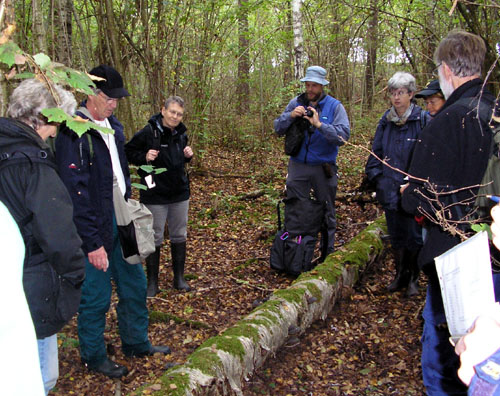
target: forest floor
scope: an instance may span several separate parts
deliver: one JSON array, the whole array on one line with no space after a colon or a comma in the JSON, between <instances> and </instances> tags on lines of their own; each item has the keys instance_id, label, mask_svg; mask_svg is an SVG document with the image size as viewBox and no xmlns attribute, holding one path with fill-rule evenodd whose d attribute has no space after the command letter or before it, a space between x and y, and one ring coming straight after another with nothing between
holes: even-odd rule
<instances>
[{"instance_id":1,"label":"forest floor","mask_svg":"<svg viewBox=\"0 0 500 396\"><path fill-rule=\"evenodd\" d=\"M276 229L276 203L282 194L286 175L287 158L281 152L281 144L272 140L267 149L237 150L233 148L214 147L203 154L203 171L192 171L186 273L193 290L187 294L172 289L172 272L168 246L164 246L160 278L161 291L156 298L148 299L149 310L167 314L150 323L149 335L152 343L172 346L172 354L167 356L157 355L141 359L124 357L121 351L116 316L116 296L109 311L105 336L108 352L112 359L129 367L130 373L120 381L90 372L80 363L75 318L59 334L60 377L50 396L77 395L96 396L128 394L146 383L152 383L165 371L165 365L170 362L183 363L192 352L208 338L218 334L250 312L276 289L287 288L294 279L274 272L269 266L269 251ZM392 257L385 255L371 266L353 290L345 290L344 296L325 321L315 323L296 345L286 345L248 380L243 391L245 395L423 395L419 358L420 354L421 313L425 292L422 279L420 295L408 300L402 293L388 294L385 289L393 273ZM383 212L373 203L360 202L357 195L367 155L365 151L352 146L344 146L339 153L339 188L336 206L338 223L336 246L341 247ZM160 386L156 384L141 393L147 395Z\"/></svg>"}]
</instances>

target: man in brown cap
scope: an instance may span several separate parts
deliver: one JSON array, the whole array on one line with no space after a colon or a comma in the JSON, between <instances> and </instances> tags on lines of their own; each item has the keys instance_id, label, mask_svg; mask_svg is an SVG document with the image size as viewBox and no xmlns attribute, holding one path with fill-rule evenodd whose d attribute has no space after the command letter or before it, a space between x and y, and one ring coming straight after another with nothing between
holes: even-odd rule
<instances>
[{"instance_id":1,"label":"man in brown cap","mask_svg":"<svg viewBox=\"0 0 500 396\"><path fill-rule=\"evenodd\" d=\"M130 95L123 85L122 76L113 67L101 65L88 72L103 79L96 82L96 88L78 110L77 114L100 125L114 130L114 134L106 134L96 130L90 130L81 137L67 128L61 129L56 140L57 163L60 175L72 198L74 207L74 221L83 243L82 249L86 255L86 278L82 288L82 295L78 319L78 331L82 361L89 369L113 378L121 377L128 373L127 368L112 361L107 357L104 333L107 312L110 305L112 288L111 279L115 282L119 300L117 311L119 330L125 356L145 356L157 353L171 353L168 346L152 346L148 338L148 312L146 304L146 279L141 264L130 265L124 260L118 235L113 202L113 182L115 177L122 194L128 199L131 193L130 179L127 160L124 151L125 138L122 125L113 114L120 99Z\"/></svg>"}]
</instances>

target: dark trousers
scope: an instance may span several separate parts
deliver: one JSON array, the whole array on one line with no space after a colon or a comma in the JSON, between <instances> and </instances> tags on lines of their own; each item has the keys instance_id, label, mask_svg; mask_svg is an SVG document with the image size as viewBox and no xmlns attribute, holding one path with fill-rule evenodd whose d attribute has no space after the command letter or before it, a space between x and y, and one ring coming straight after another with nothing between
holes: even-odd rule
<instances>
[{"instance_id":1,"label":"dark trousers","mask_svg":"<svg viewBox=\"0 0 500 396\"><path fill-rule=\"evenodd\" d=\"M412 250L417 250L422 247L422 227L415 221L414 216L407 213L402 210L389 210L385 209L384 211L392 248L396 249L405 248Z\"/></svg>"},{"instance_id":2,"label":"dark trousers","mask_svg":"<svg viewBox=\"0 0 500 396\"><path fill-rule=\"evenodd\" d=\"M151 344L148 339L148 311L146 303L146 278L141 264L132 265L127 263L123 258L115 221L113 227L113 252L108 256L109 264L107 272L98 270L86 260L86 276L82 289L82 295L78 318L78 333L80 344L81 359L90 364L99 364L107 357L104 335L107 311L109 310L112 290L111 279L115 282L119 300L117 308L119 331L122 342L123 351L132 350L138 352L149 350Z\"/></svg>"},{"instance_id":3,"label":"dark trousers","mask_svg":"<svg viewBox=\"0 0 500 396\"><path fill-rule=\"evenodd\" d=\"M290 158L288 168L288 174L286 182L287 198L296 197L307 199L310 197L311 187L314 192L316 199L320 201L327 202L327 209L325 215L325 220L327 229L328 241L327 249L328 253L333 252L334 248L336 224L335 205L335 200L337 188L337 167L331 164L332 172L332 177L327 178L321 165L309 165L291 160Z\"/></svg>"}]
</instances>

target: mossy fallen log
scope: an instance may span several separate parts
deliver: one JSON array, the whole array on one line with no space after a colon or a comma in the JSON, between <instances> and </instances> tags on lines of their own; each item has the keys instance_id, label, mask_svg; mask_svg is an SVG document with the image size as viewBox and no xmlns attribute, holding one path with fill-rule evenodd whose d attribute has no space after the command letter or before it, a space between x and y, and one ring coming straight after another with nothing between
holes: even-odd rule
<instances>
[{"instance_id":1,"label":"mossy fallen log","mask_svg":"<svg viewBox=\"0 0 500 396\"><path fill-rule=\"evenodd\" d=\"M378 219L361 232L349 243L331 255L313 270L298 277L288 289L275 291L270 299L221 334L207 340L189 356L185 364L173 367L156 380L154 385L146 385L130 395L142 395L146 388L148 394L157 396L242 395L241 386L268 357L272 357L279 348L286 342L290 328L303 333L316 320L325 319L341 295L342 288L353 286L368 263L372 262L383 250L382 236L385 232L385 221L383 217Z\"/></svg>"}]
</instances>

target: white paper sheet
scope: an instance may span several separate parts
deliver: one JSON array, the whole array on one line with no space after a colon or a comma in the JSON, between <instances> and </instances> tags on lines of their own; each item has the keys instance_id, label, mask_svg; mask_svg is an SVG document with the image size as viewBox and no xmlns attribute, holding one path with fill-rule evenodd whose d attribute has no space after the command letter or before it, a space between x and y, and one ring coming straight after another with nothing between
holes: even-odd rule
<instances>
[{"instance_id":1,"label":"white paper sheet","mask_svg":"<svg viewBox=\"0 0 500 396\"><path fill-rule=\"evenodd\" d=\"M435 258L436 268L439 280L450 335L454 338L464 335L474 322L477 317L490 311L495 302L487 231L482 231L439 256Z\"/></svg>"}]
</instances>

